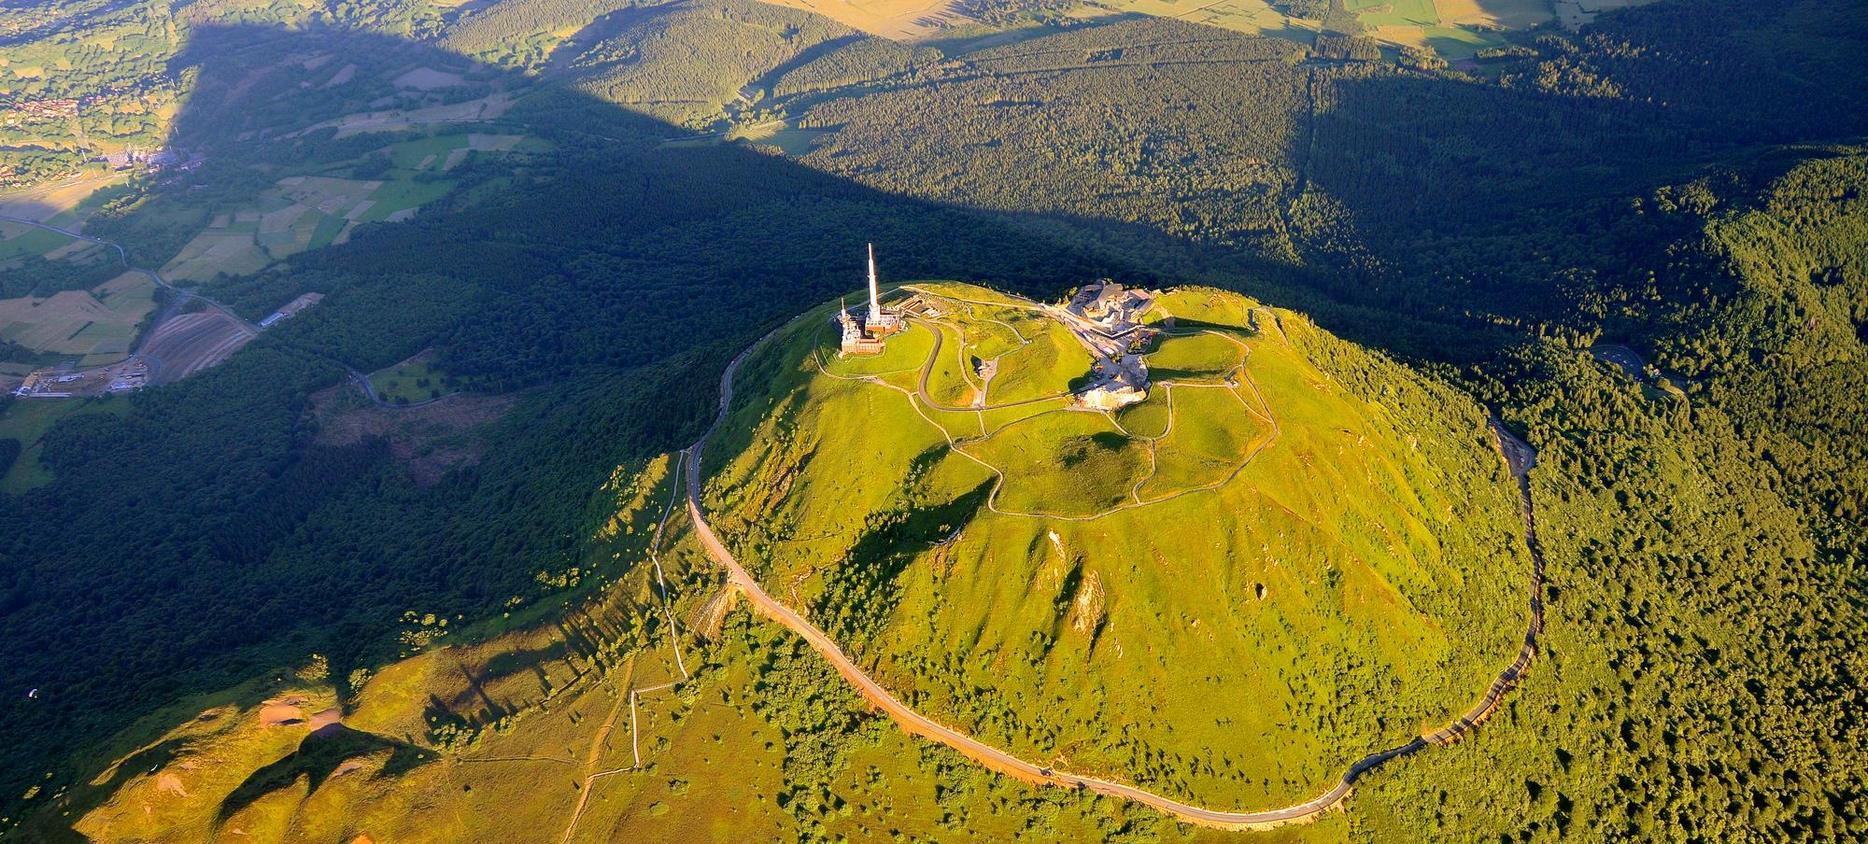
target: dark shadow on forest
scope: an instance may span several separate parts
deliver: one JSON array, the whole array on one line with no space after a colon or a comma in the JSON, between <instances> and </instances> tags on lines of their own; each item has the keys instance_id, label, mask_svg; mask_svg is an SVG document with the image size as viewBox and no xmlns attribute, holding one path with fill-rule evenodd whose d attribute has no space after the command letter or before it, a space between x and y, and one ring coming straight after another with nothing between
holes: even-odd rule
<instances>
[{"instance_id":1,"label":"dark shadow on forest","mask_svg":"<svg viewBox=\"0 0 1868 844\"><path fill-rule=\"evenodd\" d=\"M174 148L205 158L198 169L155 175L133 213L95 217L91 230L128 247L137 265L159 266L207 223L201 207L251 199L292 168L354 169L399 135L352 135L305 127L369 108L305 76L305 61L329 54L320 78L349 62L378 96L395 70L422 66L463 70L466 93L526 92L509 113L447 130L526 133L556 146L524 160L521 174L472 159L449 174L461 187L407 222L362 226L348 243L293 256L289 271L211 282L215 296L327 294L325 302L264 335L218 368L135 397L129 418L90 416L47 439L51 485L0 501L0 524L37 540L0 578L0 675L43 688L40 699L0 699L0 720L17 739L0 748L0 814L16 814L28 785L85 783L111 762L185 722L144 717L321 653L337 678L394 659L402 609L414 604L473 619L495 614L508 595L533 593L532 571L579 559L592 518L589 495L618 464L678 448L701 429L724 360L771 325L860 283L862 244L873 241L891 278L955 278L1050 294L1094 277L1153 278L1132 265L1092 258L979 213L879 192L745 147L662 148L686 130L431 47L371 34L239 26L198 28L171 68L199 76L172 134ZM370 371L438 343L455 351L448 366L502 389L549 385L486 433L495 446L481 465L457 468L431 489L415 488L379 448L370 460L315 444L308 395L344 383L343 365ZM54 805L41 798L32 834L62 836L103 790L80 785ZM94 524L88 531L46 531L46 524ZM72 607L95 610L76 623Z\"/></svg>"},{"instance_id":2,"label":"dark shadow on forest","mask_svg":"<svg viewBox=\"0 0 1868 844\"><path fill-rule=\"evenodd\" d=\"M1734 90L1733 118L1712 119L1676 97L1669 110L1418 78L1377 78L1346 85L1343 100L1318 122L1329 156L1306 162L1306 177L1373 234L1378 267L1299 267L1117 221L983 211L889 194L742 146L662 147L686 131L607 103L427 46L374 34L241 26L198 29L174 69L199 69L199 84L176 124L175 145L207 157L199 171L161 176L134 216L97 225L151 265L201 228L194 204L258 194L286 167L366 159L389 140L320 130L284 139L269 123L300 128L359 109L289 74L293 57L328 52L377 85L396 67L465 67L471 91L530 91L512 110L474 125L545 139L555 151L526 157L520 172L472 160L451 175L462 187L405 223L363 226L347 244L294 257L291 272L217 284L281 295L324 291L328 299L205 374L136 397L130 419L90 416L47 439L53 484L0 502L0 532L32 538L0 574L0 675L45 693L1 699L0 815L15 815L28 785L79 783L176 726L138 719L320 652L338 677L394 658L397 620L410 605L468 619L489 617L509 596L534 589L533 571L579 561L594 513L589 496L616 466L688 444L712 412L716 375L736 350L786 317L860 285L862 244L874 241L887 277L973 280L1044 298L1099 276L1146 283L1223 278L1274 304L1302 308L1335 333L1406 356L1433 356L1439 343L1481 350L1524 334L1467 316L1530 318L1564 307L1549 269L1580 265L1610 271L1655 230L1630 226L1614 203L1696 170L1709 151L1769 142L1800 130L1794 100L1766 105L1769 89ZM418 490L382 459L364 466L313 443L307 396L343 382L341 366L386 366L432 344L447 347L446 366L502 390L547 385L491 430L488 458ZM1401 139L1384 157L1357 156L1357 130L1374 125ZM1594 122L1612 128L1566 146L1543 136ZM37 811L45 837L75 820ZM1477 270L1450 277L1422 271L1441 264ZM1119 246L1087 248L1085 231ZM1781 118L1789 130L1748 125Z\"/></svg>"}]
</instances>

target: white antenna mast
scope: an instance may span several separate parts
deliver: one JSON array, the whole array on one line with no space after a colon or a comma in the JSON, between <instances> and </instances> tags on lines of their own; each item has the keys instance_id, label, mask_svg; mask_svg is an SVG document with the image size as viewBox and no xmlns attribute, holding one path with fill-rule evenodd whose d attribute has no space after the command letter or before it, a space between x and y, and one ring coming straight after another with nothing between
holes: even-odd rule
<instances>
[{"instance_id":1,"label":"white antenna mast","mask_svg":"<svg viewBox=\"0 0 1868 844\"><path fill-rule=\"evenodd\" d=\"M871 324L879 324L881 320L881 310L879 304L879 298L877 276L873 247L873 242L868 247L868 280L870 304L869 303L868 319Z\"/></svg>"}]
</instances>

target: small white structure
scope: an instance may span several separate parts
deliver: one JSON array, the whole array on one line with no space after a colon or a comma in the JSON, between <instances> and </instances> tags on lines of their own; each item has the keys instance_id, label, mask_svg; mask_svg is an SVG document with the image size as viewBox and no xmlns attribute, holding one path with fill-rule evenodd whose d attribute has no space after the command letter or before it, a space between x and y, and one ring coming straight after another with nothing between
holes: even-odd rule
<instances>
[{"instance_id":1,"label":"small white structure","mask_svg":"<svg viewBox=\"0 0 1868 844\"><path fill-rule=\"evenodd\" d=\"M268 328L284 320L295 317L297 313L321 301L325 294L312 292L299 295L278 310L261 320L257 325L262 329Z\"/></svg>"},{"instance_id":2,"label":"small white structure","mask_svg":"<svg viewBox=\"0 0 1868 844\"><path fill-rule=\"evenodd\" d=\"M1106 367L1098 367L1107 374L1087 389L1077 394L1076 399L1081 406L1100 410L1111 411L1146 400L1148 393L1148 385L1145 367L1137 360L1127 365L1113 363Z\"/></svg>"}]
</instances>

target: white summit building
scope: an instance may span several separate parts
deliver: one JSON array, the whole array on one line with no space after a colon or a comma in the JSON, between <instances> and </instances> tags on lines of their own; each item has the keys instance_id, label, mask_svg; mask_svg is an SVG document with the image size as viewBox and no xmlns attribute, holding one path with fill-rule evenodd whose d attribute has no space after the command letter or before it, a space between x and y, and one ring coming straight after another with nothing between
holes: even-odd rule
<instances>
[{"instance_id":1,"label":"white summit building","mask_svg":"<svg viewBox=\"0 0 1868 844\"><path fill-rule=\"evenodd\" d=\"M848 307L840 307L836 318L841 327L840 355L877 355L884 349L884 338L904 328L902 315L898 312L884 309L880 303L878 280L873 244L868 247L868 308L861 319L851 316Z\"/></svg>"}]
</instances>

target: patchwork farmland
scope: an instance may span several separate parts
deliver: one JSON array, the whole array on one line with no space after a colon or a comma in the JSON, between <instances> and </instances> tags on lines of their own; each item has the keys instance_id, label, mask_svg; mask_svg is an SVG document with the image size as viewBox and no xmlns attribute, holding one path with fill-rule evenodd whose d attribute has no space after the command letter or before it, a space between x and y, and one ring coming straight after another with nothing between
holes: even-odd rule
<instances>
[{"instance_id":1,"label":"patchwork farmland","mask_svg":"<svg viewBox=\"0 0 1868 844\"><path fill-rule=\"evenodd\" d=\"M417 209L446 195L456 182L438 176L464 163L474 152L505 152L517 148L525 138L518 135L463 133L427 137L390 144L375 154L386 157L392 167L381 178L361 179L319 175L287 176L260 194L246 207L216 215L163 269L164 276L179 282L207 282L223 274L234 276L254 273L298 253L347 240L356 225L373 222L399 222L411 218Z\"/></svg>"},{"instance_id":2,"label":"patchwork farmland","mask_svg":"<svg viewBox=\"0 0 1868 844\"><path fill-rule=\"evenodd\" d=\"M129 351L139 325L154 308L155 284L139 273L125 273L90 291L63 291L42 299L29 296L0 300L0 339L16 343L33 352L83 356L87 365L124 357Z\"/></svg>"},{"instance_id":3,"label":"patchwork farmland","mask_svg":"<svg viewBox=\"0 0 1868 844\"><path fill-rule=\"evenodd\" d=\"M276 187L261 194L255 206L219 215L163 268L164 275L172 280L206 282L220 275L250 274L291 255L338 241L348 227L369 215L376 203L369 198L385 182L296 175L280 180Z\"/></svg>"}]
</instances>

